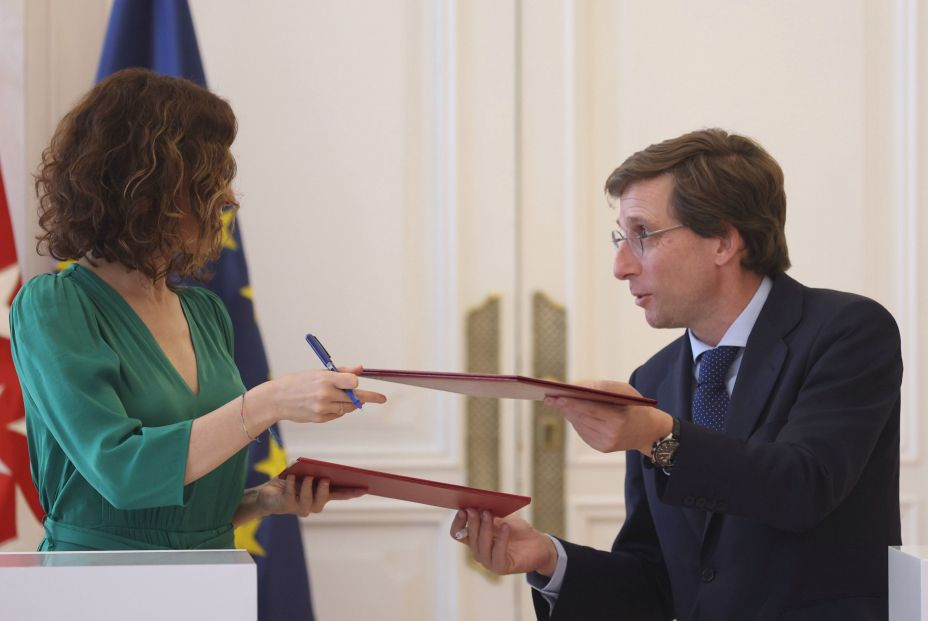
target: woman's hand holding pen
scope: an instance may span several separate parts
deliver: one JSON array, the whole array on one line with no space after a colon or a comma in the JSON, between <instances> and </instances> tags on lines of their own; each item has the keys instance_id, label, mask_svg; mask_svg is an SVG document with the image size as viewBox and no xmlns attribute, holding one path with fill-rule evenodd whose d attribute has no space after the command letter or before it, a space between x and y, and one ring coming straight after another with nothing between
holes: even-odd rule
<instances>
[{"instance_id":1,"label":"woman's hand holding pen","mask_svg":"<svg viewBox=\"0 0 928 621\"><path fill-rule=\"evenodd\" d=\"M356 409L345 390L354 390L358 385L357 374L364 369L359 366L354 367L343 367L344 371L315 370L300 372L273 379L252 389L247 396L249 412L266 407L272 416L271 424L281 420L322 423L336 419ZM355 390L355 395L361 403L383 403L387 400L383 394L364 390Z\"/></svg>"},{"instance_id":2,"label":"woman's hand holding pen","mask_svg":"<svg viewBox=\"0 0 928 621\"><path fill-rule=\"evenodd\" d=\"M354 390L353 394L358 403L384 403L387 397L377 392L355 390L358 384L357 374L363 371L362 366L340 368L336 371L314 370L295 373L271 380L247 391L240 412L242 426L247 437L251 438L281 420L321 423L336 419L358 408L345 390ZM232 522L237 526L256 518L274 514L296 514L304 517L322 511L328 500L345 500L364 495L367 490L355 488L330 488L329 479L319 479L314 486L313 477L305 477L299 483L293 475L284 479L274 478L258 487L246 489ZM192 468L188 467L188 483L211 469L208 464Z\"/></svg>"}]
</instances>

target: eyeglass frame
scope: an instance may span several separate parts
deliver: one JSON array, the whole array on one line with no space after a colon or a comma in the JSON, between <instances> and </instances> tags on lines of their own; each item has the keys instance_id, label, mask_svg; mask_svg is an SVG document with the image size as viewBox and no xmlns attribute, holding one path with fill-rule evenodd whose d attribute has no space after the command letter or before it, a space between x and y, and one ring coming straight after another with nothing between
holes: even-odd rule
<instances>
[{"instance_id":1,"label":"eyeglass frame","mask_svg":"<svg viewBox=\"0 0 928 621\"><path fill-rule=\"evenodd\" d=\"M638 257L643 257L645 249L644 244L644 240L670 231L685 227L686 225L682 223L654 231L645 231L638 235L631 237L626 236L621 229L615 229L611 231L611 237L613 245L618 249L621 242L627 242L633 240L638 241L638 246L640 249L640 253L635 252L635 245L629 245L633 254Z\"/></svg>"}]
</instances>

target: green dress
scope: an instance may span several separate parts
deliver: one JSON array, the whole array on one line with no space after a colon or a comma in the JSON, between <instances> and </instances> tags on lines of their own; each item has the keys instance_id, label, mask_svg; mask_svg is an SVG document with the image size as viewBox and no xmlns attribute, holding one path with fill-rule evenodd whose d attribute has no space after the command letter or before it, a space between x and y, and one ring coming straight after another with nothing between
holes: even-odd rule
<instances>
[{"instance_id":1,"label":"green dress","mask_svg":"<svg viewBox=\"0 0 928 621\"><path fill-rule=\"evenodd\" d=\"M176 370L146 326L121 295L91 271L74 264L57 275L38 275L25 285L14 300L10 313L12 353L23 391L31 469L47 519L40 550L163 549L232 548L234 539L231 519L241 499L246 473L247 450L243 449L218 468L193 483L183 485L192 420L242 395L243 385L232 356L233 338L229 316L219 299L205 288L189 287L178 291L196 354L199 394L194 393Z\"/></svg>"}]
</instances>

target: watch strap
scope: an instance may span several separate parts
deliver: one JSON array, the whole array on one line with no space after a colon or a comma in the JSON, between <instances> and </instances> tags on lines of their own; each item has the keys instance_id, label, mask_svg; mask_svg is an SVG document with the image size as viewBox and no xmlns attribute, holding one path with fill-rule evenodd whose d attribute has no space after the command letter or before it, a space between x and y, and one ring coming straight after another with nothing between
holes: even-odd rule
<instances>
[{"instance_id":1,"label":"watch strap","mask_svg":"<svg viewBox=\"0 0 928 621\"><path fill-rule=\"evenodd\" d=\"M679 445L680 421L677 417L673 417L672 429L670 434L652 444L650 459L654 465L667 469L673 466L674 458L677 449ZM665 458L663 457L665 445L671 451L670 455Z\"/></svg>"}]
</instances>

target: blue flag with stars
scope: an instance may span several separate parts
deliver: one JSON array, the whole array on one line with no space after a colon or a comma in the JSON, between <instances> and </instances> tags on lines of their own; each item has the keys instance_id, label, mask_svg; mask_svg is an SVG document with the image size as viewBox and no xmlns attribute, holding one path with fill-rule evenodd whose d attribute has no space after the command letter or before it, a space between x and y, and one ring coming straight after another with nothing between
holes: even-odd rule
<instances>
[{"instance_id":1,"label":"blue flag with stars","mask_svg":"<svg viewBox=\"0 0 928 621\"><path fill-rule=\"evenodd\" d=\"M97 76L97 82L114 72L129 67L148 68L163 74L189 79L205 87L206 82L189 7L186 0L114 0ZM235 547L247 549L256 560L258 577L258 617L263 621L279 619L314 620L299 523L296 515L279 515L253 520L235 530ZM269 371L262 341L255 318L251 290L240 231L233 224L234 214L223 215L223 249L219 260L209 268L215 275L208 285L225 303L233 323L235 338L235 360L245 385L250 388L269 379ZM259 443L252 443L249 448L249 472L246 485L252 487L267 481L286 467L286 458L283 448L266 432Z\"/></svg>"}]
</instances>

